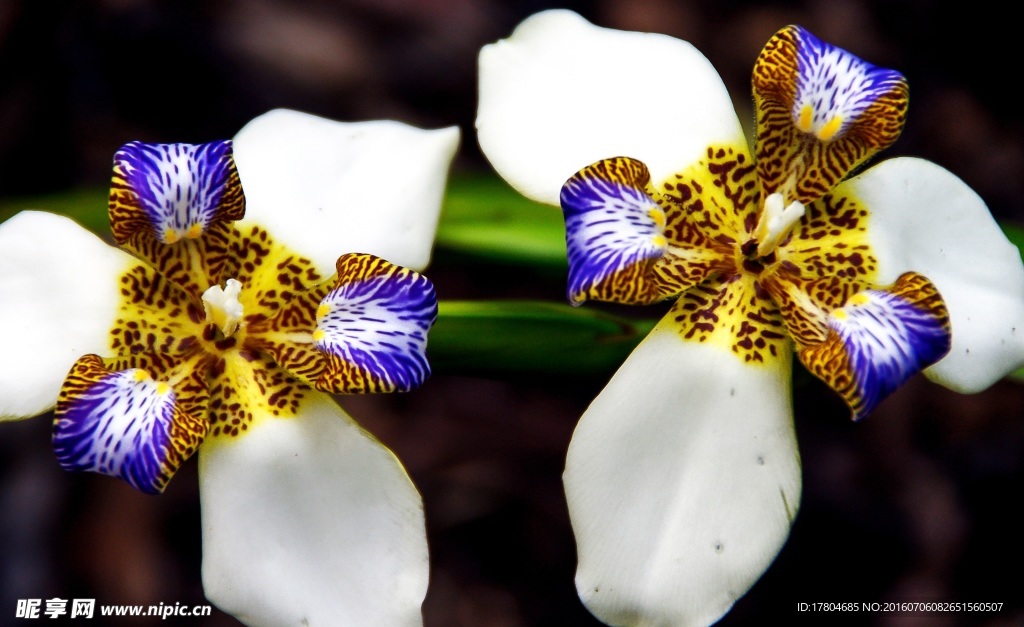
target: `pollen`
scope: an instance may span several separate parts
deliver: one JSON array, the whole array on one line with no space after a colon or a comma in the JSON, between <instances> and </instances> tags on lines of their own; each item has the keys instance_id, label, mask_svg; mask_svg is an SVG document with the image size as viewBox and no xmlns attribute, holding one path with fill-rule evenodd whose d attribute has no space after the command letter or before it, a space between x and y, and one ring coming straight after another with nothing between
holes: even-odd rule
<instances>
[{"instance_id":1,"label":"pollen","mask_svg":"<svg viewBox=\"0 0 1024 627\"><path fill-rule=\"evenodd\" d=\"M862 306L867 304L871 302L871 297L862 292L852 295L854 296L850 297L847 304L854 306Z\"/></svg>"},{"instance_id":2,"label":"pollen","mask_svg":"<svg viewBox=\"0 0 1024 627\"><path fill-rule=\"evenodd\" d=\"M649 210L648 215L654 222L658 228L664 228L666 222L666 218L665 213L660 207L656 207Z\"/></svg>"},{"instance_id":3,"label":"pollen","mask_svg":"<svg viewBox=\"0 0 1024 627\"><path fill-rule=\"evenodd\" d=\"M843 120L842 116L837 115L828 121L816 134L819 140L826 142L829 141L835 137L842 126Z\"/></svg>"},{"instance_id":4,"label":"pollen","mask_svg":"<svg viewBox=\"0 0 1024 627\"><path fill-rule=\"evenodd\" d=\"M321 303L317 309L316 314L316 319L321 320L325 316L331 311L331 306L327 303Z\"/></svg>"},{"instance_id":5,"label":"pollen","mask_svg":"<svg viewBox=\"0 0 1024 627\"><path fill-rule=\"evenodd\" d=\"M158 382L156 390L158 395L164 396L169 392L170 388L169 384L165 382Z\"/></svg>"},{"instance_id":6,"label":"pollen","mask_svg":"<svg viewBox=\"0 0 1024 627\"><path fill-rule=\"evenodd\" d=\"M848 313L843 309L836 309L831 314L834 319L841 320L846 320L848 317Z\"/></svg>"},{"instance_id":7,"label":"pollen","mask_svg":"<svg viewBox=\"0 0 1024 627\"><path fill-rule=\"evenodd\" d=\"M196 223L191 226L187 232L185 236L191 239L196 239L200 237L203 233L203 229L200 224Z\"/></svg>"},{"instance_id":8,"label":"pollen","mask_svg":"<svg viewBox=\"0 0 1024 627\"><path fill-rule=\"evenodd\" d=\"M813 109L810 104L806 104L801 108L797 123L798 129L803 132L809 132L811 129L813 121Z\"/></svg>"},{"instance_id":9,"label":"pollen","mask_svg":"<svg viewBox=\"0 0 1024 627\"><path fill-rule=\"evenodd\" d=\"M151 377L147 371L140 369L136 369L133 375L134 379L138 382L143 382L147 381L151 379Z\"/></svg>"},{"instance_id":10,"label":"pollen","mask_svg":"<svg viewBox=\"0 0 1024 627\"><path fill-rule=\"evenodd\" d=\"M167 228L164 232L163 241L168 244L173 244L179 241L180 237L177 231L171 228Z\"/></svg>"},{"instance_id":11,"label":"pollen","mask_svg":"<svg viewBox=\"0 0 1024 627\"><path fill-rule=\"evenodd\" d=\"M662 235L656 235L652 237L652 242L655 246L659 248L663 248L667 246L667 242L666 238Z\"/></svg>"},{"instance_id":12,"label":"pollen","mask_svg":"<svg viewBox=\"0 0 1024 627\"><path fill-rule=\"evenodd\" d=\"M318 328L319 329L315 329L312 335L313 340L317 342L321 341L326 335L324 331Z\"/></svg>"}]
</instances>

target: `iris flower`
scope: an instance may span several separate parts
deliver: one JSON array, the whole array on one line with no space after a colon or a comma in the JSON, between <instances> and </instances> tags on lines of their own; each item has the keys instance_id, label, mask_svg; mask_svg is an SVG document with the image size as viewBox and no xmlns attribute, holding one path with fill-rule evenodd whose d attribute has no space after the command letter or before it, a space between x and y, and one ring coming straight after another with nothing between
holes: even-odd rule
<instances>
[{"instance_id":1,"label":"iris flower","mask_svg":"<svg viewBox=\"0 0 1024 627\"><path fill-rule=\"evenodd\" d=\"M458 141L457 129L425 131L394 122L341 123L279 109L251 121L233 140L198 145L128 143L115 154L109 213L115 249L66 218L43 212L22 212L0 227L0 417L29 417L56 407L52 441L62 467L114 475L146 493L159 493L185 460L198 450L202 521L204 589L211 602L249 624L421 624L420 608L427 586L428 560L421 498L397 458L342 410L328 394L403 391L416 387L430 372L424 353L429 329L437 313L431 282L413 270L428 263L448 167Z\"/></svg>"},{"instance_id":2,"label":"iris flower","mask_svg":"<svg viewBox=\"0 0 1024 627\"><path fill-rule=\"evenodd\" d=\"M922 370L930 379L963 393L984 389L1024 361L1024 267L979 197L953 174L926 160L894 157L853 175L866 160L895 141L903 126L908 100L907 82L899 73L874 66L794 25L782 29L766 44L753 69L756 140L749 146L725 88L711 64L688 43L667 36L602 29L565 10L529 17L512 35L481 50L478 142L496 170L522 194L564 209L571 303L594 299L635 305L675 298L669 312L627 359L582 417L571 439L563 480L578 551L577 591L593 615L614 625L681 625L714 623L750 588L784 544L801 498L800 460L791 416L792 354L847 401L854 419L861 419L907 378Z\"/></svg>"}]
</instances>

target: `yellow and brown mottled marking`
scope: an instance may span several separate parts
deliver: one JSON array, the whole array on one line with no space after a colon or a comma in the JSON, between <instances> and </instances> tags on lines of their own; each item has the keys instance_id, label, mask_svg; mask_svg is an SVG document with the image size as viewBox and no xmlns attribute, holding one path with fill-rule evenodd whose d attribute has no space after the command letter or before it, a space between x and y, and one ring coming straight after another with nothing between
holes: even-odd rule
<instances>
[{"instance_id":1,"label":"yellow and brown mottled marking","mask_svg":"<svg viewBox=\"0 0 1024 627\"><path fill-rule=\"evenodd\" d=\"M116 320L110 332L110 346L113 354L128 357L148 354L166 363L154 362L143 367L162 373L180 361L197 348L196 336L202 332L203 309L195 305L183 291L145 264L138 264L123 274L119 281L121 299Z\"/></svg>"},{"instance_id":2,"label":"yellow and brown mottled marking","mask_svg":"<svg viewBox=\"0 0 1024 627\"><path fill-rule=\"evenodd\" d=\"M735 270L739 246L746 240L755 223L760 198L754 168L745 149L729 146L713 146L708 148L705 157L687 169L661 184L662 192L653 196L666 214L665 235L670 245L664 255L650 268L649 279L659 293L677 295L718 275L727 274Z\"/></svg>"},{"instance_id":3,"label":"yellow and brown mottled marking","mask_svg":"<svg viewBox=\"0 0 1024 627\"><path fill-rule=\"evenodd\" d=\"M832 311L843 306L853 295L874 285L877 272L877 261L868 242L868 211L852 197L836 197L828 195L808 206L804 217L789 239L777 251L777 262L767 269L762 284L779 305L789 331L798 347L803 347L823 341L827 335L826 317Z\"/></svg>"},{"instance_id":4,"label":"yellow and brown mottled marking","mask_svg":"<svg viewBox=\"0 0 1024 627\"><path fill-rule=\"evenodd\" d=\"M253 419L252 407L264 409L269 416L292 416L302 397L302 385L312 386L326 366L311 344L317 305L332 285L321 281L311 262L280 245L258 227L237 228L229 224L214 224L203 237L170 245L146 239L165 274L143 263L130 268L120 279L121 303L109 340L113 356L106 365L115 370L141 368L173 387L182 408L211 426L211 435L236 435L246 430ZM226 337L208 320L198 296L209 287L229 278L242 281L243 322L231 337ZM281 368L295 368L294 376Z\"/></svg>"},{"instance_id":5,"label":"yellow and brown mottled marking","mask_svg":"<svg viewBox=\"0 0 1024 627\"><path fill-rule=\"evenodd\" d=\"M777 306L751 274L739 273L731 276L708 281L687 291L672 308L670 314L679 326L678 331L683 339L716 345L735 354L746 363L759 364L772 363L774 359L787 355L786 346L789 340Z\"/></svg>"},{"instance_id":6,"label":"yellow and brown mottled marking","mask_svg":"<svg viewBox=\"0 0 1024 627\"><path fill-rule=\"evenodd\" d=\"M662 184L664 205L667 220L666 235L670 243L681 248L703 247L718 251L724 257L732 259L737 244L741 244L754 229L761 200L755 168L745 148L730 146L710 146L701 160Z\"/></svg>"},{"instance_id":7,"label":"yellow and brown mottled marking","mask_svg":"<svg viewBox=\"0 0 1024 627\"><path fill-rule=\"evenodd\" d=\"M242 304L245 308L247 319L254 321L261 318L270 318L278 314L295 296L323 282L324 278L316 271L313 262L273 240L265 230L257 226L242 226L232 231L226 247L229 260L225 273L243 284Z\"/></svg>"},{"instance_id":8,"label":"yellow and brown mottled marking","mask_svg":"<svg viewBox=\"0 0 1024 627\"><path fill-rule=\"evenodd\" d=\"M309 386L314 386L325 370L326 362L323 356L312 344L312 333L316 326L316 313L320 303L336 282L334 277L295 296L282 306L275 317L253 322L247 330L247 346L271 356L276 363Z\"/></svg>"},{"instance_id":9,"label":"yellow and brown mottled marking","mask_svg":"<svg viewBox=\"0 0 1024 627\"><path fill-rule=\"evenodd\" d=\"M259 357L244 350L228 352L211 367L210 401L208 418L210 425L209 438L238 436L248 430L257 418L276 417L283 418L294 417L308 387L277 366L261 361Z\"/></svg>"}]
</instances>

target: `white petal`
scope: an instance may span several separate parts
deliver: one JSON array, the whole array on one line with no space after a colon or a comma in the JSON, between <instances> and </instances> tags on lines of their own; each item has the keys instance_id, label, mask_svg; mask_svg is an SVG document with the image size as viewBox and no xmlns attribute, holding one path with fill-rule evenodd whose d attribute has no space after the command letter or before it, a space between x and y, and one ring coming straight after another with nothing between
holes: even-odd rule
<instances>
[{"instance_id":1,"label":"white petal","mask_svg":"<svg viewBox=\"0 0 1024 627\"><path fill-rule=\"evenodd\" d=\"M240 438L207 442L200 449L200 481L203 535L203 578L206 595L217 606L249 625L421 625L420 607L427 588L428 560L422 505L420 496L394 454L358 427L329 397L311 391L294 419L268 418L258 422Z\"/></svg>"},{"instance_id":2,"label":"white petal","mask_svg":"<svg viewBox=\"0 0 1024 627\"><path fill-rule=\"evenodd\" d=\"M680 340L670 323L663 322L640 344L589 408L577 426L569 449L564 480L578 551L577 590L591 612L610 625L702 625L716 621L744 594L770 564L787 537L801 497L800 466L791 416L789 355L777 361L776 367L748 365L721 347Z\"/></svg>"},{"instance_id":3,"label":"white petal","mask_svg":"<svg viewBox=\"0 0 1024 627\"><path fill-rule=\"evenodd\" d=\"M423 269L429 262L449 166L459 143L459 129L421 130L396 121L338 122L295 111L278 109L251 120L234 138L234 157L246 198L246 223L257 223L267 229L275 239L313 260L324 276L332 275L337 257L346 252L371 253L412 269Z\"/></svg>"},{"instance_id":4,"label":"white petal","mask_svg":"<svg viewBox=\"0 0 1024 627\"><path fill-rule=\"evenodd\" d=\"M109 245L68 218L44 212L24 211L0 225L0 388L0 419L33 416L54 407L63 380L76 360L86 354L110 355L110 331L115 321L120 297L118 280L137 260Z\"/></svg>"},{"instance_id":5,"label":"white petal","mask_svg":"<svg viewBox=\"0 0 1024 627\"><path fill-rule=\"evenodd\" d=\"M495 169L523 195L556 206L563 183L580 169L602 159L623 156L636 158L648 165L656 185L704 155L709 144L722 143L746 147L743 132L724 84L707 59L689 43L664 35L621 31L596 27L569 10L551 10L529 17L506 39L483 47L479 57L479 103L476 124L480 146Z\"/></svg>"},{"instance_id":6,"label":"white petal","mask_svg":"<svg viewBox=\"0 0 1024 627\"><path fill-rule=\"evenodd\" d=\"M956 176L937 165L921 159L903 158L884 161L840 186L836 193L851 194L870 210L869 226L870 242L879 261L879 281L888 285L905 271L916 271L932 281L945 301L951 318L952 346L948 355L925 372L931 379L960 392L979 392L1024 363L1024 270L1019 251L1005 237L980 197Z\"/></svg>"}]
</instances>

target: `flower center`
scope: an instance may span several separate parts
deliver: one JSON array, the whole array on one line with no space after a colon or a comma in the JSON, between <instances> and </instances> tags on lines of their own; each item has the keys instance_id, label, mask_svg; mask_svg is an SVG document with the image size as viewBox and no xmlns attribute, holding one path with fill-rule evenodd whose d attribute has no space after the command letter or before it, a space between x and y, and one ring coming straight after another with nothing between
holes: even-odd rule
<instances>
[{"instance_id":1,"label":"flower center","mask_svg":"<svg viewBox=\"0 0 1024 627\"><path fill-rule=\"evenodd\" d=\"M784 206L784 199L781 193L775 192L766 198L760 217L754 232L754 239L757 243L757 257L765 257L772 253L782 241L784 241L805 213L805 207L800 201L793 201L788 206Z\"/></svg>"},{"instance_id":2,"label":"flower center","mask_svg":"<svg viewBox=\"0 0 1024 627\"><path fill-rule=\"evenodd\" d=\"M206 322L215 324L221 331L225 338L231 337L237 330L244 314L244 310L239 298L243 284L235 279L228 279L223 289L218 285L212 286L203 293L202 299L206 315Z\"/></svg>"}]
</instances>

